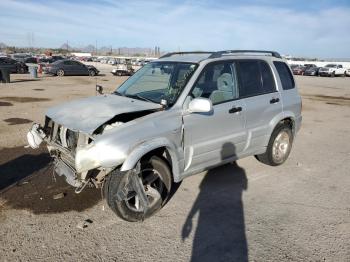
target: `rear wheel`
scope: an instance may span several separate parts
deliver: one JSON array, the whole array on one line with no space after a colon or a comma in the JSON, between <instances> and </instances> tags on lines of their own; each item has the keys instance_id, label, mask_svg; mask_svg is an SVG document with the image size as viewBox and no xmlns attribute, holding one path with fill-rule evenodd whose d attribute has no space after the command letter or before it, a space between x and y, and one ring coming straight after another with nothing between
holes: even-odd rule
<instances>
[{"instance_id":1,"label":"rear wheel","mask_svg":"<svg viewBox=\"0 0 350 262\"><path fill-rule=\"evenodd\" d=\"M57 70L57 74L56 72L57 76L60 76L61 77L65 75L65 73L63 69L61 69Z\"/></svg>"},{"instance_id":2,"label":"rear wheel","mask_svg":"<svg viewBox=\"0 0 350 262\"><path fill-rule=\"evenodd\" d=\"M281 123L276 127L271 136L265 153L255 156L259 161L265 164L273 166L277 166L283 164L287 159L290 153L292 146L293 140L293 136L292 131L290 126L284 123Z\"/></svg>"},{"instance_id":3,"label":"rear wheel","mask_svg":"<svg viewBox=\"0 0 350 262\"><path fill-rule=\"evenodd\" d=\"M118 170L113 171L106 179L104 186L104 194L110 208L121 218L127 221L134 222L140 221L151 216L162 208L168 199L171 192L172 179L171 172L167 163L159 157L155 156L141 162L140 172L136 174L130 171L123 173ZM130 180L132 175L137 175L138 177L142 181L143 187L149 203L147 207L147 212L145 213L139 197L137 193L132 188ZM120 198L121 194L123 197L122 201Z\"/></svg>"}]
</instances>

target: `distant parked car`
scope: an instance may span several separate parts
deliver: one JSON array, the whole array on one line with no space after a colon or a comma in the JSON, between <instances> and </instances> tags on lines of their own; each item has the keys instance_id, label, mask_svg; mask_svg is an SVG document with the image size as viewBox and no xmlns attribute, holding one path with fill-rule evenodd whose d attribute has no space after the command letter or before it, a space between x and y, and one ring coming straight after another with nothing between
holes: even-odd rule
<instances>
[{"instance_id":1,"label":"distant parked car","mask_svg":"<svg viewBox=\"0 0 350 262\"><path fill-rule=\"evenodd\" d=\"M294 75L304 75L304 73L306 69L307 68L303 66L299 66L294 68L293 67L292 71Z\"/></svg>"},{"instance_id":2,"label":"distant parked car","mask_svg":"<svg viewBox=\"0 0 350 262\"><path fill-rule=\"evenodd\" d=\"M115 68L111 71L112 74L116 76L130 76L134 73L134 69L132 68L131 64L125 65L127 64L117 64Z\"/></svg>"},{"instance_id":3,"label":"distant parked car","mask_svg":"<svg viewBox=\"0 0 350 262\"><path fill-rule=\"evenodd\" d=\"M99 61L103 64L107 64L109 60L109 58L104 58Z\"/></svg>"},{"instance_id":4,"label":"distant parked car","mask_svg":"<svg viewBox=\"0 0 350 262\"><path fill-rule=\"evenodd\" d=\"M87 75L94 76L98 74L99 72L95 67L90 65L86 65L80 62L66 59L64 60L60 60L46 66L44 70L44 72L48 74L60 76L71 75Z\"/></svg>"},{"instance_id":5,"label":"distant parked car","mask_svg":"<svg viewBox=\"0 0 350 262\"><path fill-rule=\"evenodd\" d=\"M50 63L48 64L53 63L60 60L64 60L65 58L61 56L51 56L53 57L48 57L39 59L39 61L37 62L42 63L46 63L44 64Z\"/></svg>"},{"instance_id":6,"label":"distant parked car","mask_svg":"<svg viewBox=\"0 0 350 262\"><path fill-rule=\"evenodd\" d=\"M350 76L350 68L346 69L346 73L345 71L346 76Z\"/></svg>"},{"instance_id":7,"label":"distant parked car","mask_svg":"<svg viewBox=\"0 0 350 262\"><path fill-rule=\"evenodd\" d=\"M8 67L9 67L11 73L26 73L28 72L28 68L24 62L21 62L11 58L7 57L0 57L0 65L5 65Z\"/></svg>"},{"instance_id":8,"label":"distant parked car","mask_svg":"<svg viewBox=\"0 0 350 262\"><path fill-rule=\"evenodd\" d=\"M311 76L317 76L319 75L319 71L320 67L314 66L315 67L310 67L306 68L305 73L304 71L304 75Z\"/></svg>"},{"instance_id":9,"label":"distant parked car","mask_svg":"<svg viewBox=\"0 0 350 262\"><path fill-rule=\"evenodd\" d=\"M346 76L346 69L340 64L328 64L324 67L320 68L319 73L320 76L332 76L330 77L339 76Z\"/></svg>"},{"instance_id":10,"label":"distant parked car","mask_svg":"<svg viewBox=\"0 0 350 262\"><path fill-rule=\"evenodd\" d=\"M318 74L319 67L314 64L304 64L305 69L304 74L304 75L311 76L317 76Z\"/></svg>"},{"instance_id":11,"label":"distant parked car","mask_svg":"<svg viewBox=\"0 0 350 262\"><path fill-rule=\"evenodd\" d=\"M33 64L37 64L38 63L38 59L35 57L27 57L29 58L25 58L23 62L27 64L28 63Z\"/></svg>"},{"instance_id":12,"label":"distant parked car","mask_svg":"<svg viewBox=\"0 0 350 262\"><path fill-rule=\"evenodd\" d=\"M113 59L109 59L107 63L111 65L117 65L118 63L118 61L117 60L112 58Z\"/></svg>"},{"instance_id":13,"label":"distant parked car","mask_svg":"<svg viewBox=\"0 0 350 262\"><path fill-rule=\"evenodd\" d=\"M16 53L18 54L14 54L10 55L12 59L13 59L20 62L24 62L26 58L32 57L28 54L22 53Z\"/></svg>"}]
</instances>

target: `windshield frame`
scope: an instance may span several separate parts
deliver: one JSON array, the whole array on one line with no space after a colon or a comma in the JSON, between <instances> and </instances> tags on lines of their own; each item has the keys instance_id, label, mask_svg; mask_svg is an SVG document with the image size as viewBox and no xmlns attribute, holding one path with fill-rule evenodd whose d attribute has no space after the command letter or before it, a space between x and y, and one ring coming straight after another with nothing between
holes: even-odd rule
<instances>
[{"instance_id":1,"label":"windshield frame","mask_svg":"<svg viewBox=\"0 0 350 262\"><path fill-rule=\"evenodd\" d=\"M150 62L141 67L138 71L136 71L134 75L133 75L128 78L115 89L112 93L112 94L121 95L127 97L129 96L124 94L126 93L124 92L120 92L120 88L121 88L130 81L132 81L132 79L137 72L147 66L149 66L156 63L173 64L177 65L178 64L194 65L194 68L183 84L180 91L179 92L173 101L167 101L167 105L165 105L169 108L175 105L179 98L181 96L190 80L198 69L199 67L199 63L193 62L173 61L162 61L157 60ZM146 97L144 98L146 99L139 99L143 101L149 100L150 103L151 101L152 100ZM162 104L161 101L152 101L153 103ZM135 95L129 95L133 98L137 99L139 98L136 98L137 94ZM125 91L128 90L127 88Z\"/></svg>"}]
</instances>

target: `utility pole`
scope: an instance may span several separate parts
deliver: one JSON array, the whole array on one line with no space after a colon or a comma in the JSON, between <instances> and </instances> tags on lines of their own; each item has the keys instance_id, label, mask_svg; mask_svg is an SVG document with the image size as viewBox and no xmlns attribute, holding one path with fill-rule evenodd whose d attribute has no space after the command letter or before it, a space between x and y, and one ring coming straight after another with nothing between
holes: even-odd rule
<instances>
[{"instance_id":1,"label":"utility pole","mask_svg":"<svg viewBox=\"0 0 350 262\"><path fill-rule=\"evenodd\" d=\"M66 44L67 54L69 51L68 40L67 39Z\"/></svg>"},{"instance_id":2,"label":"utility pole","mask_svg":"<svg viewBox=\"0 0 350 262\"><path fill-rule=\"evenodd\" d=\"M95 40L95 54L97 57L97 40Z\"/></svg>"}]
</instances>

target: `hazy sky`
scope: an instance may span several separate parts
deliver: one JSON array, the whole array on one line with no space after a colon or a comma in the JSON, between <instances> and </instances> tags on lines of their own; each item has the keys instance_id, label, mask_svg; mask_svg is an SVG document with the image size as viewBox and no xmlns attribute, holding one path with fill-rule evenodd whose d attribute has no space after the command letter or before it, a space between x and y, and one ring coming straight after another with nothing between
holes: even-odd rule
<instances>
[{"instance_id":1,"label":"hazy sky","mask_svg":"<svg viewBox=\"0 0 350 262\"><path fill-rule=\"evenodd\" d=\"M70 46L83 46L97 42L98 46L129 47L149 47L160 46L162 50L172 51L179 50L264 49L276 50L283 54L325 57L350 57L350 0L269 0L259 0L217 1L213 0L175 1L156 1L92 0L62 1L52 0L20 1L0 0L0 41L10 45L28 46L32 43L29 36L32 32L34 36L34 46L41 47L59 47L68 40Z\"/></svg>"}]
</instances>

